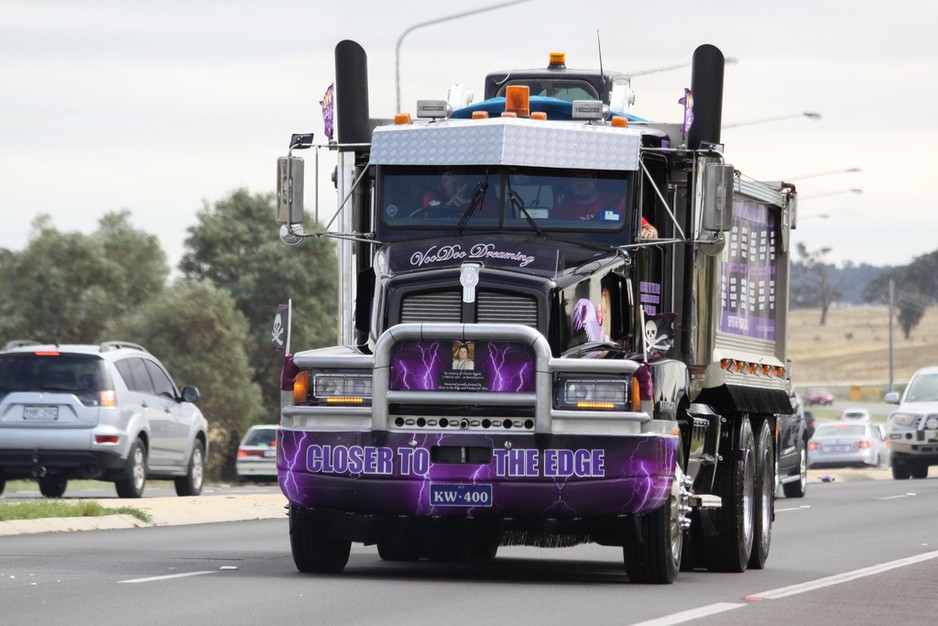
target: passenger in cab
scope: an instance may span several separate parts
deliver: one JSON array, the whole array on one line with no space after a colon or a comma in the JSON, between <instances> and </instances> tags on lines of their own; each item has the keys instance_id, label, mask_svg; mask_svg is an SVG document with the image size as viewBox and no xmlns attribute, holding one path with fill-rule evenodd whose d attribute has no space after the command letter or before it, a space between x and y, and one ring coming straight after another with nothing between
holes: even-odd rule
<instances>
[{"instance_id":1,"label":"passenger in cab","mask_svg":"<svg viewBox=\"0 0 938 626\"><path fill-rule=\"evenodd\" d=\"M600 191L598 187L596 175L591 173L582 173L570 179L569 186L570 193L552 210L551 217L557 219L607 220L609 216L613 216L618 220L624 211L624 198L619 194ZM642 227L640 235L642 239L654 239L658 237L657 229L642 216Z\"/></svg>"}]
</instances>

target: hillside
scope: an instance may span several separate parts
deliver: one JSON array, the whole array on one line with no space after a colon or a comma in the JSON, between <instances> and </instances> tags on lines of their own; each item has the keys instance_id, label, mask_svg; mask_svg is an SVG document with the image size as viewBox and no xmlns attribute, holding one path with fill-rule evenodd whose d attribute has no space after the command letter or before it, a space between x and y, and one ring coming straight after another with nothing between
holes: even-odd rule
<instances>
[{"instance_id":1,"label":"hillside","mask_svg":"<svg viewBox=\"0 0 938 626\"><path fill-rule=\"evenodd\" d=\"M792 362L794 383L800 387L816 384L839 385L883 385L889 382L889 354L888 309L884 306L833 308L828 313L826 326L819 326L819 309L797 309L789 312L788 355ZM897 386L904 385L916 369L929 365L938 365L938 307L932 306L927 309L919 324L912 332L909 340L905 339L895 319L893 330L893 355L894 381Z\"/></svg>"}]
</instances>

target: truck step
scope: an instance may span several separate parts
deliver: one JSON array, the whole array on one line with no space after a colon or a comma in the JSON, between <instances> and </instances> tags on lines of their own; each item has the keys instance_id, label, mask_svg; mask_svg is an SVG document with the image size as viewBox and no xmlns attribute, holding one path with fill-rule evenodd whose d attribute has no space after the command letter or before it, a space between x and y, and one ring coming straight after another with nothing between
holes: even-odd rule
<instances>
[{"instance_id":1,"label":"truck step","mask_svg":"<svg viewBox=\"0 0 938 626\"><path fill-rule=\"evenodd\" d=\"M705 509L719 509L722 505L721 498L718 496L710 494L693 494L688 499L688 503L692 508Z\"/></svg>"}]
</instances>

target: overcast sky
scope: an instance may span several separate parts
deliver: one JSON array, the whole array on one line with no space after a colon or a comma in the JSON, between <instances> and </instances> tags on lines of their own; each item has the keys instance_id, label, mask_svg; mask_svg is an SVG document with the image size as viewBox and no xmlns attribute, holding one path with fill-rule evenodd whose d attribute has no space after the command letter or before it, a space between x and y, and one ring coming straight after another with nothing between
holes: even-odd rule
<instances>
[{"instance_id":1,"label":"overcast sky","mask_svg":"<svg viewBox=\"0 0 938 626\"><path fill-rule=\"evenodd\" d=\"M33 218L45 212L59 230L92 232L105 212L128 209L135 227L157 235L174 266L183 252L183 242L204 203L214 204L241 186L259 194L274 191L276 157L285 154L291 133L312 131L323 140L319 101L334 78L334 47L341 39L355 39L367 51L371 117L391 117L395 111L395 47L401 34L416 23L499 4L498 0L454 2L259 1L0 0L0 248L19 250L28 245ZM597 67L597 30L605 69L634 73L635 114L657 121L679 123L682 111L676 101L690 83L690 68L640 75L645 71L689 62L697 45L710 42L738 62L726 68L723 123L729 125L783 117L794 118L727 128L723 133L726 160L753 179L794 181L801 195L801 222L793 237L813 249L830 246L832 260L896 266L938 249L938 203L931 184L937 177L933 149L938 143L938 2L923 0L790 1L769 4L750 0L648 2L532 0L525 3L414 30L404 38L400 51L402 107L411 112L417 98L443 98L452 83L465 83L481 100L483 75L496 69L546 66L548 51L566 51L568 67ZM802 112L820 112L820 121L802 117ZM336 204L324 189L322 206Z\"/></svg>"}]
</instances>

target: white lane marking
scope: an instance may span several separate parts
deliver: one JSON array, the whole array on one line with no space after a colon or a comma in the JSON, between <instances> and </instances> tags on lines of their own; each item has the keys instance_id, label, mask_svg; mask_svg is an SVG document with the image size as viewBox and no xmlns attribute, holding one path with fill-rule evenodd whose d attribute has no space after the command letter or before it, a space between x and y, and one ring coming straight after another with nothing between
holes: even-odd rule
<instances>
[{"instance_id":1,"label":"white lane marking","mask_svg":"<svg viewBox=\"0 0 938 626\"><path fill-rule=\"evenodd\" d=\"M738 603L727 603L723 602L705 606L638 623L632 626L669 626L699 619L746 606L746 604Z\"/></svg>"},{"instance_id":2,"label":"white lane marking","mask_svg":"<svg viewBox=\"0 0 938 626\"><path fill-rule=\"evenodd\" d=\"M810 505L800 505L800 506L789 508L776 508L775 511L776 513L781 512L799 511L811 509Z\"/></svg>"},{"instance_id":3,"label":"white lane marking","mask_svg":"<svg viewBox=\"0 0 938 626\"><path fill-rule=\"evenodd\" d=\"M938 558L938 550L918 555L848 572L776 589L751 595L746 597L766 599L778 599L843 583L932 559Z\"/></svg>"},{"instance_id":4,"label":"white lane marking","mask_svg":"<svg viewBox=\"0 0 938 626\"><path fill-rule=\"evenodd\" d=\"M768 599L778 599L843 583L932 559L938 558L938 550L865 568L755 594L745 595L747 602L756 602ZM708 605L637 623L633 626L670 626L687 622L746 606L747 604L725 602Z\"/></svg>"},{"instance_id":5,"label":"white lane marking","mask_svg":"<svg viewBox=\"0 0 938 626\"><path fill-rule=\"evenodd\" d=\"M118 583L125 583L130 584L151 582L158 581L181 578L217 573L217 571L196 571L192 572L182 573L143 578L118 581Z\"/></svg>"},{"instance_id":6,"label":"white lane marking","mask_svg":"<svg viewBox=\"0 0 938 626\"><path fill-rule=\"evenodd\" d=\"M878 500L884 500L899 499L909 497L914 497L918 494L910 492L903 494L897 495L878 498Z\"/></svg>"}]
</instances>

